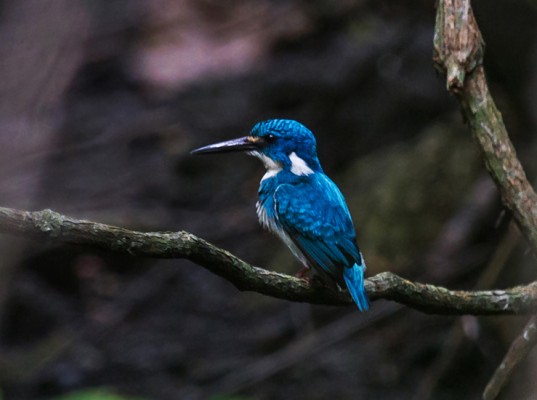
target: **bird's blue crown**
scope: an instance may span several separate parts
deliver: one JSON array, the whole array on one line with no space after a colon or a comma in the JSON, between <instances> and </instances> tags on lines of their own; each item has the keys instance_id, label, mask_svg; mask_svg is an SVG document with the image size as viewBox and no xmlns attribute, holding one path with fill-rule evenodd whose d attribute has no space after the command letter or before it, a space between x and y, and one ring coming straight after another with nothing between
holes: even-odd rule
<instances>
[{"instance_id":1,"label":"bird's blue crown","mask_svg":"<svg viewBox=\"0 0 537 400\"><path fill-rule=\"evenodd\" d=\"M308 167L315 171L322 171L317 155L315 138L312 132L304 125L294 120L278 119L274 119L260 122L255 125L250 132L250 136L262 138L266 145L259 151L271 159L280 164L285 168L290 168L292 163L289 157L290 154L294 153L301 159L305 161Z\"/></svg>"}]
</instances>

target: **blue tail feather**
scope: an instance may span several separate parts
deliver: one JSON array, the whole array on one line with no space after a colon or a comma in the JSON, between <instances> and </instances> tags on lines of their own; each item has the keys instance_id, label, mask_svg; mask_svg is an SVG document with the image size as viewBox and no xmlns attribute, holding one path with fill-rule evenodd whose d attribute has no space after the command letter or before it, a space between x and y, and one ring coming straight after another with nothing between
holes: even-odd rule
<instances>
[{"instance_id":1,"label":"blue tail feather","mask_svg":"<svg viewBox=\"0 0 537 400\"><path fill-rule=\"evenodd\" d=\"M346 284L350 294L357 306L360 311L367 311L369 308L369 302L365 291L364 282L364 267L355 264L350 268L344 268L343 275Z\"/></svg>"}]
</instances>

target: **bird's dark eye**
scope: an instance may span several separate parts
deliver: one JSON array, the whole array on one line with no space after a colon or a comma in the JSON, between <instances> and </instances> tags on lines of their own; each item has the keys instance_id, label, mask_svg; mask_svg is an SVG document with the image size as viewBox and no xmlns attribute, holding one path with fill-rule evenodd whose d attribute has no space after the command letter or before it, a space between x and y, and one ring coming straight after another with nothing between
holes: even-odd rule
<instances>
[{"instance_id":1,"label":"bird's dark eye","mask_svg":"<svg viewBox=\"0 0 537 400\"><path fill-rule=\"evenodd\" d=\"M265 139L267 143L271 144L275 142L277 138L274 134L270 134L266 136Z\"/></svg>"}]
</instances>

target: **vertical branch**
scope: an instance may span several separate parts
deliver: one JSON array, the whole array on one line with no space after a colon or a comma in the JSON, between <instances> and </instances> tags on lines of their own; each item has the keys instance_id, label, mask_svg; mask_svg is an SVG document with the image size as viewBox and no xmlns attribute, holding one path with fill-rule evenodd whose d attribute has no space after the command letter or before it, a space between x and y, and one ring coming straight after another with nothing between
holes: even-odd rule
<instances>
[{"instance_id":1,"label":"vertical branch","mask_svg":"<svg viewBox=\"0 0 537 400\"><path fill-rule=\"evenodd\" d=\"M482 63L484 51L484 43L468 0L440 0L437 4L437 12L435 24L435 30L433 42L434 46L433 60L437 69L447 76L446 89L453 93L460 93L464 86L466 76Z\"/></svg>"},{"instance_id":2,"label":"vertical branch","mask_svg":"<svg viewBox=\"0 0 537 400\"><path fill-rule=\"evenodd\" d=\"M486 167L498 187L504 205L511 210L516 221L535 254L537 254L537 196L526 177L509 137L501 115L492 98L488 87L482 63L484 51L484 44L470 4L470 0L440 0L438 4L434 40L434 52L433 59L437 68L447 74L447 89L456 96L461 105L464 116L470 125L473 136L480 148Z\"/></svg>"},{"instance_id":3,"label":"vertical branch","mask_svg":"<svg viewBox=\"0 0 537 400\"><path fill-rule=\"evenodd\" d=\"M470 126L474 139L480 147L485 165L498 188L504 205L512 211L514 218L535 254L537 254L537 196L529 182L515 152L501 115L492 98L487 83L482 62L484 50L484 43L471 7L470 0L439 0L437 4L437 12L434 41L434 52L433 59L438 69L447 75L447 90L454 94L460 103L464 115ZM537 342L536 316L530 320L521 334L512 344L510 349L484 391L483 398L487 400L494 400L514 369Z\"/></svg>"}]
</instances>

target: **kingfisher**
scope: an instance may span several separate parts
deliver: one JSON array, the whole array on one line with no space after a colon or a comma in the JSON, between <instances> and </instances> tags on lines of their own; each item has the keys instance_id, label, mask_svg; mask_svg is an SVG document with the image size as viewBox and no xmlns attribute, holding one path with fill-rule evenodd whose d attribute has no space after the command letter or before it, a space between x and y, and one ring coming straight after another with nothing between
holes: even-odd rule
<instances>
[{"instance_id":1,"label":"kingfisher","mask_svg":"<svg viewBox=\"0 0 537 400\"><path fill-rule=\"evenodd\" d=\"M192 154L206 154L242 151L261 160L266 169L258 190L257 214L261 225L281 238L298 260L303 264L305 273L312 268L323 278L336 283L341 289L346 286L352 298L360 311L368 310L369 304L364 285L364 273L366 266L356 242L356 235L351 216L343 196L334 182L324 172L317 157L316 140L312 132L305 126L297 121L284 119L273 119L257 123L247 136L202 147L192 151Z\"/></svg>"}]
</instances>

